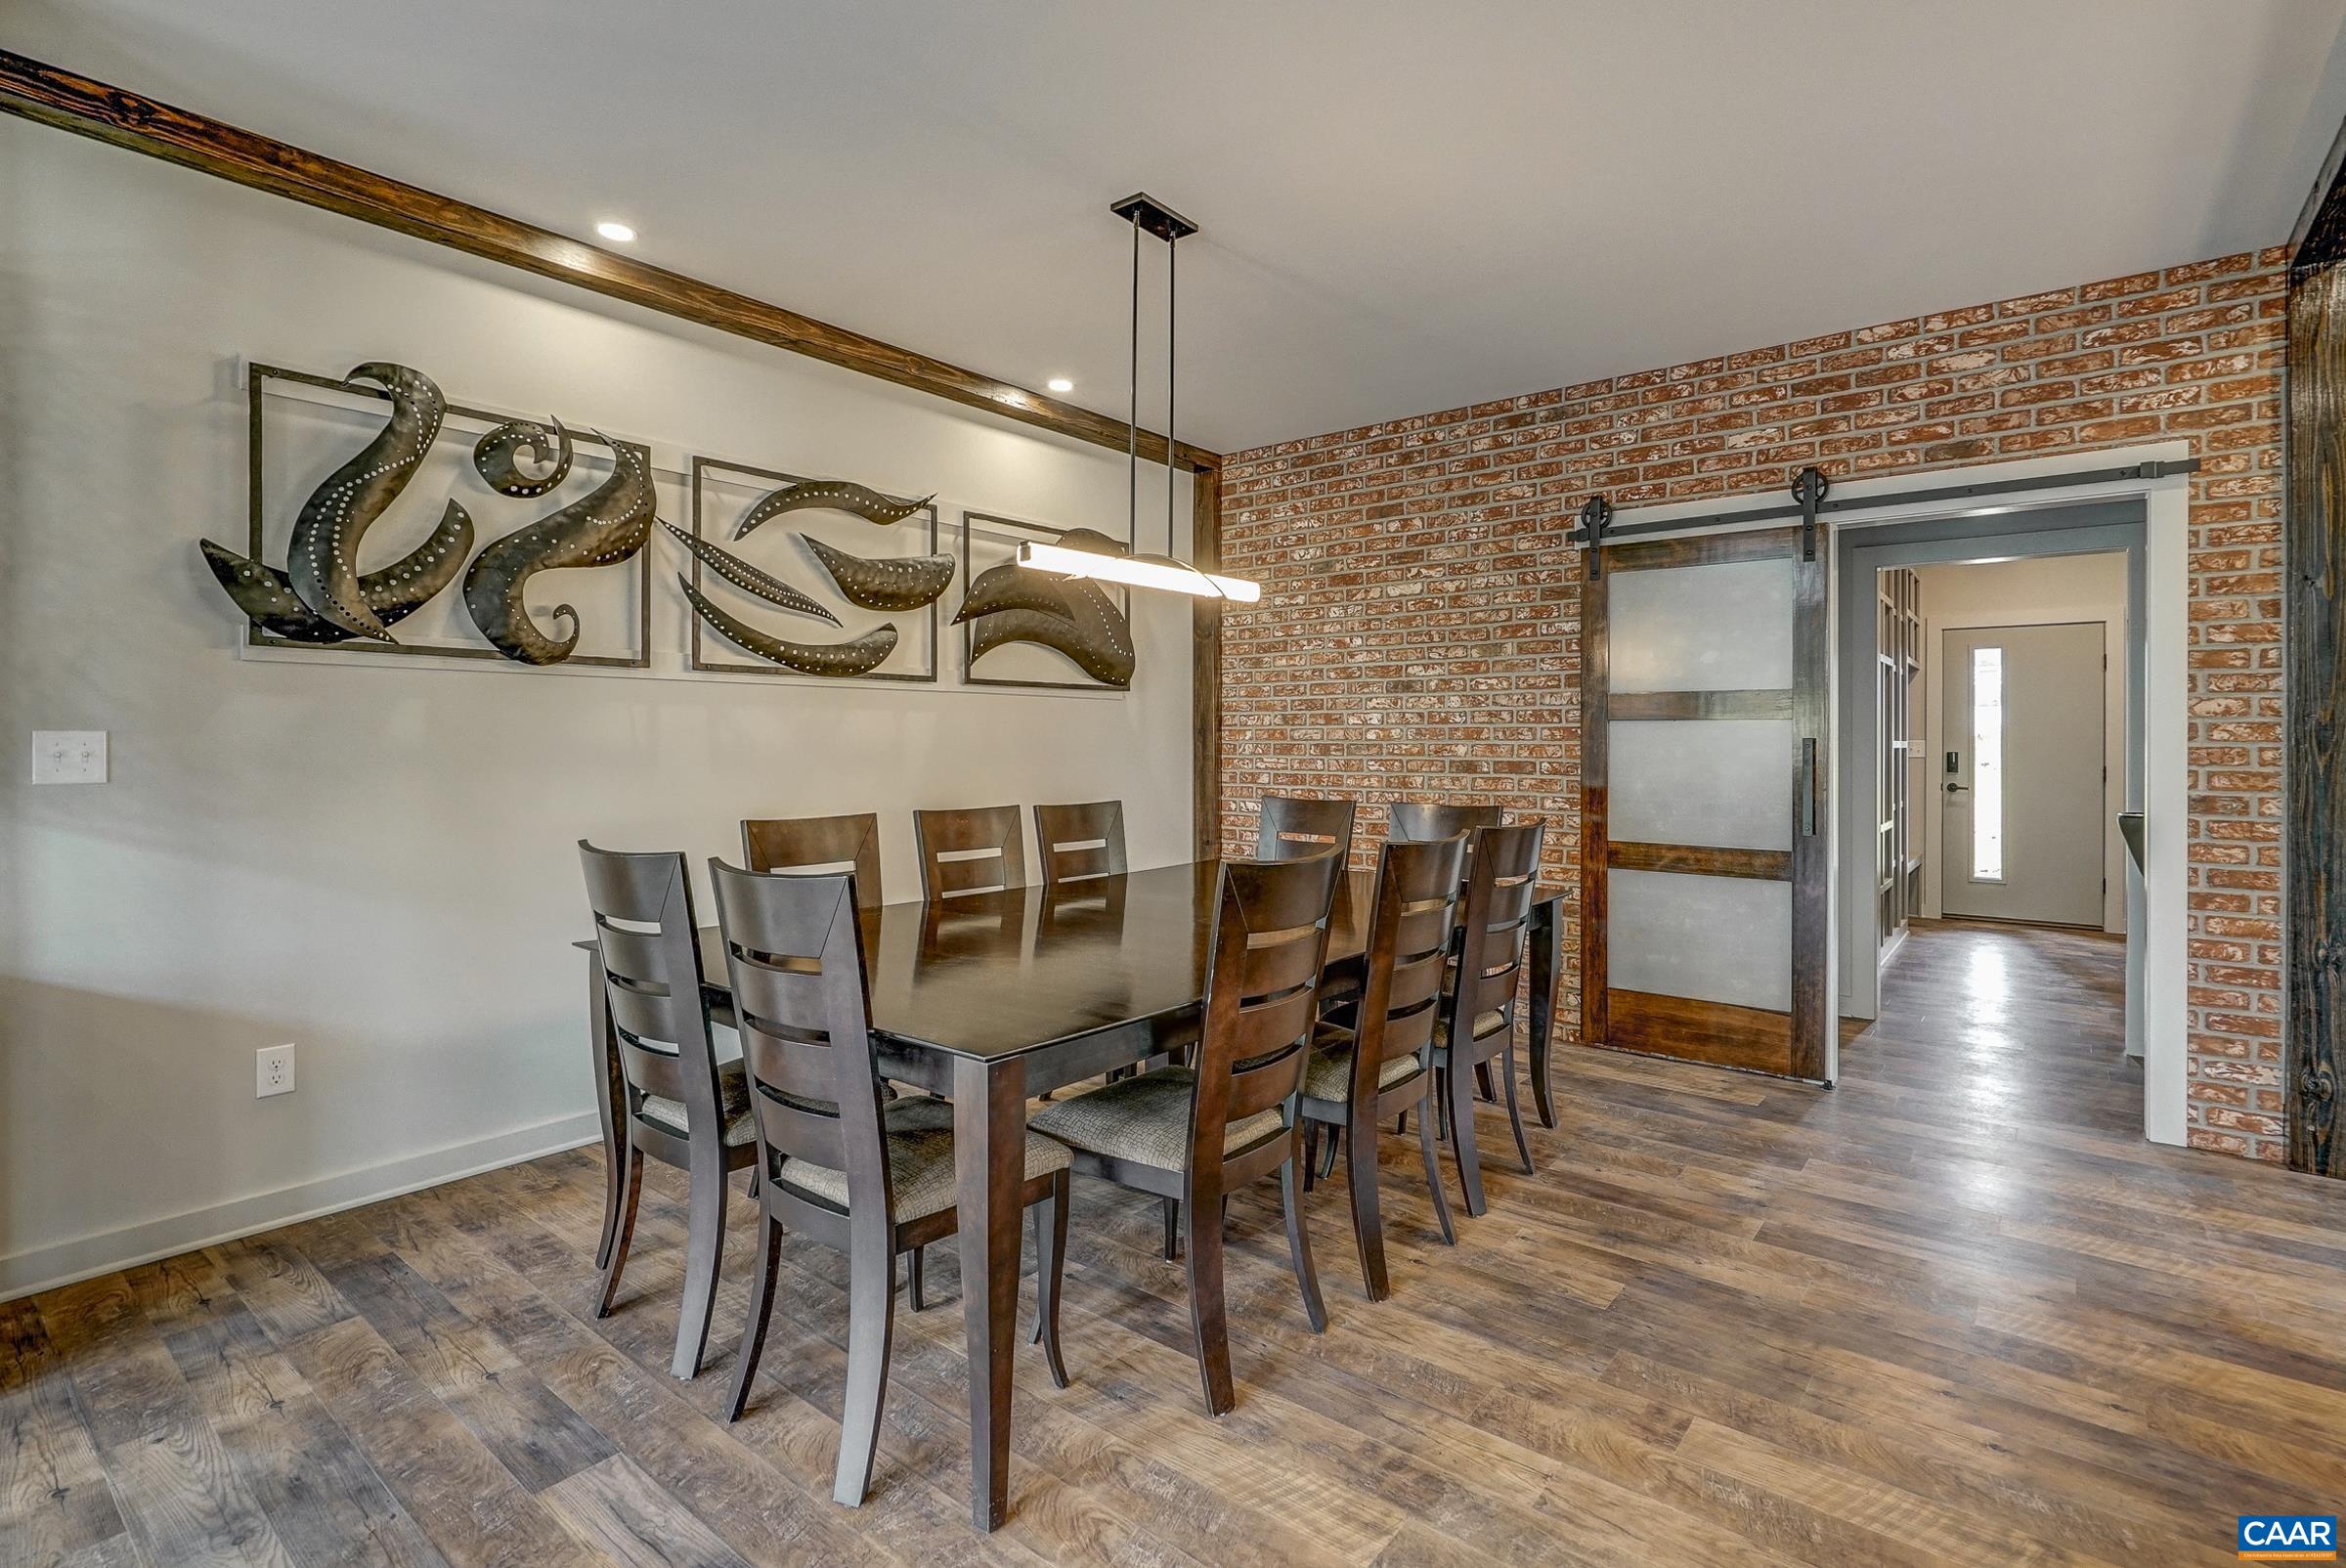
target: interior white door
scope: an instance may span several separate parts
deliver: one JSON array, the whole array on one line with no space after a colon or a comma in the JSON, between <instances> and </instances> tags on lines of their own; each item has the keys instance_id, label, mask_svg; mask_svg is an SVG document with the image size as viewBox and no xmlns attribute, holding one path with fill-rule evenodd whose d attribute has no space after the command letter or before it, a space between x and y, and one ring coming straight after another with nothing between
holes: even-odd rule
<instances>
[{"instance_id":1,"label":"interior white door","mask_svg":"<svg viewBox=\"0 0 2346 1568\"><path fill-rule=\"evenodd\" d=\"M1941 910L1946 915L2101 927L2104 902L2106 631L2102 622L1947 631L1942 634L1939 783Z\"/></svg>"}]
</instances>

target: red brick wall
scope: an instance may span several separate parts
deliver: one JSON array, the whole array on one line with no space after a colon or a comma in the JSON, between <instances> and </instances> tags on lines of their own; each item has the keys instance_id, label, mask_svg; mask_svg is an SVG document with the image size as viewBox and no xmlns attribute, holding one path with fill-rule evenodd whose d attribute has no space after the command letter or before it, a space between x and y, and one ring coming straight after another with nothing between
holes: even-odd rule
<instances>
[{"instance_id":1,"label":"red brick wall","mask_svg":"<svg viewBox=\"0 0 2346 1568\"><path fill-rule=\"evenodd\" d=\"M2281 783L2280 413L2284 254L2279 247L1933 314L1270 447L1233 457L1223 471L1223 560L1267 588L1261 608L1224 618L1224 833L1245 847L1264 792L1352 795L1363 801L1361 858L1380 840L1385 805L1398 798L1493 798L1551 823L1546 853L1553 874L1577 881L1579 756L1577 702L1580 559L1562 541L1580 500L1602 491L1618 505L1779 492L1802 463L1850 477L2182 437L2204 464L2191 484L2190 1141L2197 1147L2281 1159L2279 908ZM1577 1018L1576 936L1567 931L1567 1018Z\"/></svg>"}]
</instances>

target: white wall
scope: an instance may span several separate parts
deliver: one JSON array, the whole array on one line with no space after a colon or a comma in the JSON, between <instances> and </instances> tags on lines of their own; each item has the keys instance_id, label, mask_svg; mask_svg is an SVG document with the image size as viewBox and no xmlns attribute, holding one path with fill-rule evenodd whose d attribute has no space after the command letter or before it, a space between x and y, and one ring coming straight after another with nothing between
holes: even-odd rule
<instances>
[{"instance_id":1,"label":"white wall","mask_svg":"<svg viewBox=\"0 0 2346 1568\"><path fill-rule=\"evenodd\" d=\"M1126 501L1121 457L32 125L0 126L0 1294L574 1141L593 1130L581 960L568 946L586 924L574 841L732 854L742 815L881 810L891 892L917 887L906 815L913 806L1123 797L1135 865L1187 859L1191 841L1189 610L1143 595L1136 612L1140 674L1131 695L1049 695L955 686L959 641L947 637L938 688L600 675L239 656L240 623L200 565L196 540L242 541L245 449L240 356L329 374L379 358L424 368L455 401L592 422L653 444L661 467L694 452L938 496L948 529L964 507L1119 529ZM110 731L113 780L103 787L28 787L28 733L38 727ZM297 1042L298 1092L253 1101L253 1051ZM656 578L656 640L671 675L683 612Z\"/></svg>"},{"instance_id":2,"label":"white wall","mask_svg":"<svg viewBox=\"0 0 2346 1568\"><path fill-rule=\"evenodd\" d=\"M1924 815L1924 911L1933 917L1939 913L1941 885L1940 759L1947 749L1940 661L1944 632L1960 629L2101 621L2105 626L2106 677L2104 753L2108 770L2105 788L2105 857L2104 930L2114 933L2125 931L2126 857L2113 818L2124 806L2126 738L2127 570L2123 551L1917 567L1924 620L1924 670L1919 685L1924 701L1923 749L1916 761L1912 799Z\"/></svg>"}]
</instances>

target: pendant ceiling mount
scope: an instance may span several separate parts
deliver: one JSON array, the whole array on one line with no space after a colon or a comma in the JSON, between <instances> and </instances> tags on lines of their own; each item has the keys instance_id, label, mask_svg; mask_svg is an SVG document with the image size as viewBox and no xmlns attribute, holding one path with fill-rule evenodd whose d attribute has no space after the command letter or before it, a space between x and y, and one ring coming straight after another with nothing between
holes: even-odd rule
<instances>
[{"instance_id":1,"label":"pendant ceiling mount","mask_svg":"<svg viewBox=\"0 0 2346 1568\"><path fill-rule=\"evenodd\" d=\"M1138 408L1141 236L1147 234L1164 241L1168 248L1167 298L1167 363L1165 554L1137 552L1110 555L1064 544L1021 544L1016 559L1021 567L1075 578L1096 579L1242 603L1259 602L1260 587L1251 581L1209 574L1174 556L1176 467L1173 462L1177 373L1177 241L1200 232L1197 225L1143 192L1111 203L1111 211L1132 227L1130 400L1128 417L1129 510L1127 538L1138 544Z\"/></svg>"}]
</instances>

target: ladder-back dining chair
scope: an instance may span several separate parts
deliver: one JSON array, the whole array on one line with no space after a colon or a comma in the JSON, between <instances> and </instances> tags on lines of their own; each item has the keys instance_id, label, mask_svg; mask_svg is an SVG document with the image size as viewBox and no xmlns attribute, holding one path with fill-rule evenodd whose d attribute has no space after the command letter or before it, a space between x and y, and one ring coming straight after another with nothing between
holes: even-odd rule
<instances>
[{"instance_id":1,"label":"ladder-back dining chair","mask_svg":"<svg viewBox=\"0 0 2346 1568\"><path fill-rule=\"evenodd\" d=\"M1514 1042L1518 991L1522 978L1544 824L1536 822L1476 829L1465 890L1456 980L1445 1005L1432 1059L1441 1076L1452 1148L1469 1215L1480 1216L1486 1208L1474 1124L1473 1069L1492 1063L1503 1081L1504 1101L1524 1173L1532 1174L1533 1164L1519 1106Z\"/></svg>"},{"instance_id":2,"label":"ladder-back dining chair","mask_svg":"<svg viewBox=\"0 0 2346 1568\"><path fill-rule=\"evenodd\" d=\"M1021 889L1027 886L1024 847L1020 808L1014 805L989 807L919 810L914 813L924 897L932 901L981 893Z\"/></svg>"},{"instance_id":3,"label":"ladder-back dining chair","mask_svg":"<svg viewBox=\"0 0 2346 1568\"><path fill-rule=\"evenodd\" d=\"M615 853L578 843L593 920L599 1001L621 1076L621 1103L612 1107L619 1147L607 1190L602 1273L595 1304L596 1317L608 1316L630 1249L646 1154L688 1173L688 1206L685 1271L672 1370L678 1378L696 1374L705 1349L722 1259L729 1172L752 1166L756 1153L741 1064L716 1062L689 883L682 853Z\"/></svg>"},{"instance_id":4,"label":"ladder-back dining chair","mask_svg":"<svg viewBox=\"0 0 2346 1568\"><path fill-rule=\"evenodd\" d=\"M1208 1414L1223 1415L1235 1404L1225 1310L1223 1218L1226 1194L1278 1170L1291 1261L1312 1331L1323 1332L1326 1320L1302 1218L1300 1092L1318 1020L1318 995L1339 865L1325 849L1306 859L1224 862L1217 874L1203 1016L1195 1067L1175 1067L1119 1080L1033 1111L1031 1126L1070 1147L1077 1170L1181 1203L1195 1342Z\"/></svg>"},{"instance_id":5,"label":"ladder-back dining chair","mask_svg":"<svg viewBox=\"0 0 2346 1568\"><path fill-rule=\"evenodd\" d=\"M1047 888L1069 882L1123 874L1128 870L1121 800L1069 805L1035 805L1032 808L1042 884Z\"/></svg>"},{"instance_id":6,"label":"ladder-back dining chair","mask_svg":"<svg viewBox=\"0 0 2346 1568\"><path fill-rule=\"evenodd\" d=\"M1301 1109L1309 1126L1343 1138L1357 1248L1368 1298L1381 1301L1389 1295L1377 1187L1379 1120L1416 1111L1420 1150L1433 1209L1445 1242L1455 1241L1437 1162L1433 1121L1433 1049L1443 1000L1441 984L1455 924L1466 840L1459 834L1437 842L1387 842L1381 849L1368 937L1362 990L1351 1028L1325 1021L1304 1079Z\"/></svg>"},{"instance_id":7,"label":"ladder-back dining chair","mask_svg":"<svg viewBox=\"0 0 2346 1568\"><path fill-rule=\"evenodd\" d=\"M783 819L746 819L741 823L744 859L752 872L828 872L852 869L860 905L869 908L885 903L878 820L874 812Z\"/></svg>"},{"instance_id":8,"label":"ladder-back dining chair","mask_svg":"<svg viewBox=\"0 0 2346 1568\"><path fill-rule=\"evenodd\" d=\"M1332 847L1339 868L1348 865L1357 806L1353 801L1266 796L1262 801L1256 852L1259 859L1272 860L1307 856Z\"/></svg>"},{"instance_id":9,"label":"ladder-back dining chair","mask_svg":"<svg viewBox=\"0 0 2346 1568\"><path fill-rule=\"evenodd\" d=\"M851 875L759 875L712 860L711 873L744 1056L760 1186L759 1239L747 1320L726 1407L728 1420L739 1419L747 1405L772 1309L786 1229L846 1253L848 1261L847 1366L834 1496L842 1503L858 1506L867 1493L890 1368L896 1256L958 1231L952 1107L926 1096L883 1102L869 1020L868 983ZM1067 1219L1068 1153L1050 1139L1027 1135L1021 1200L1033 1214L1038 1257L1038 1333L1056 1385L1067 1384L1059 1339L1059 1296Z\"/></svg>"}]
</instances>

